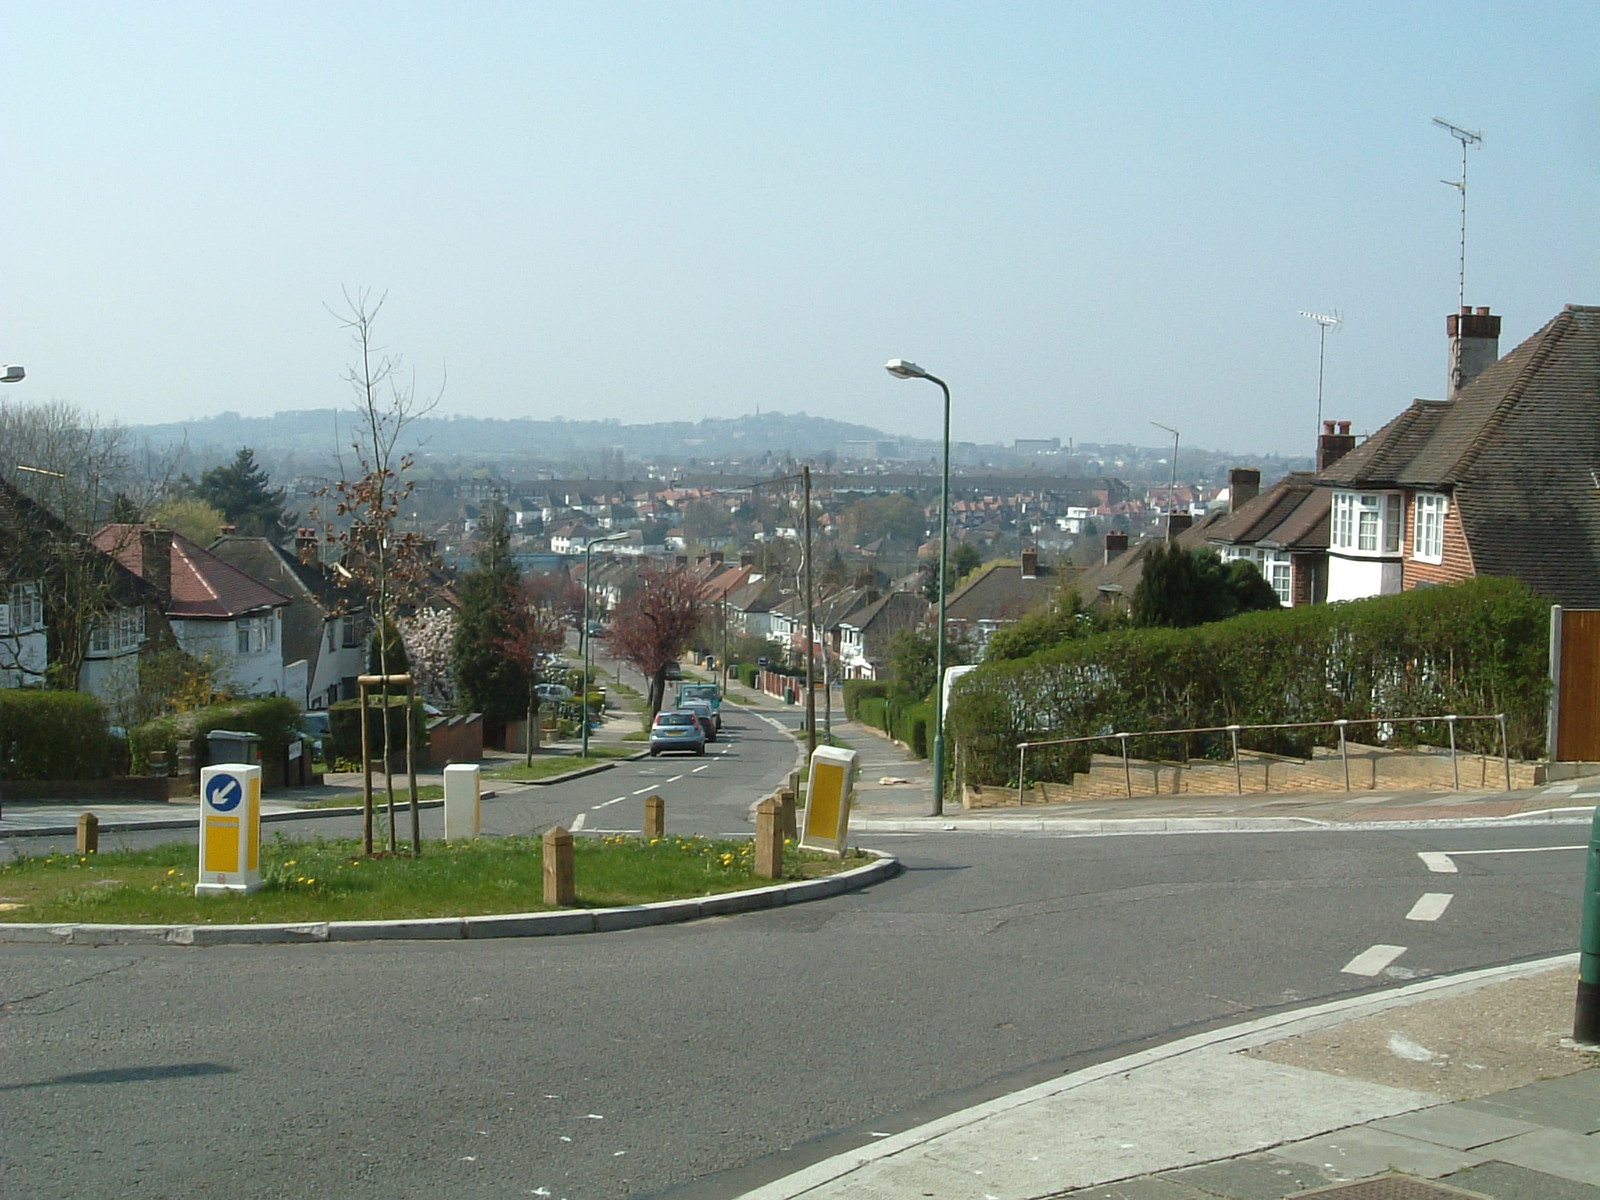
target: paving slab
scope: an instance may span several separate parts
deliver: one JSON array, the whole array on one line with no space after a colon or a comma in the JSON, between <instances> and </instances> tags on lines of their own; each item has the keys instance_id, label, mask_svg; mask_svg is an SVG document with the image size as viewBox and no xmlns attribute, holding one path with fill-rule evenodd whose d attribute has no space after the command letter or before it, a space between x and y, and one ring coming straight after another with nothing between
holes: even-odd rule
<instances>
[{"instance_id":1,"label":"paving slab","mask_svg":"<svg viewBox=\"0 0 1600 1200\"><path fill-rule=\"evenodd\" d=\"M1568 1090L1552 1088L1547 1081L1464 1102L1464 1106L1477 1111L1584 1134L1600 1131L1600 1104L1579 1102ZM1584 1074L1596 1074L1592 1070Z\"/></svg>"},{"instance_id":2,"label":"paving slab","mask_svg":"<svg viewBox=\"0 0 1600 1200\"><path fill-rule=\"evenodd\" d=\"M1316 1166L1335 1179L1357 1180L1389 1171L1396 1171L1426 1178L1437 1178L1494 1157L1490 1151L1475 1152L1459 1150L1362 1126L1348 1128L1279 1147L1273 1152L1283 1158Z\"/></svg>"},{"instance_id":3,"label":"paving slab","mask_svg":"<svg viewBox=\"0 0 1600 1200\"><path fill-rule=\"evenodd\" d=\"M1060 1194L1047 1200L1216 1200L1215 1193L1201 1191L1191 1186L1158 1177L1148 1176Z\"/></svg>"},{"instance_id":4,"label":"paving slab","mask_svg":"<svg viewBox=\"0 0 1600 1200\"><path fill-rule=\"evenodd\" d=\"M1264 1154L1222 1161L1164 1174L1160 1178L1199 1187L1209 1195L1235 1200L1280 1200L1300 1192L1337 1181L1337 1177L1309 1164L1283 1158L1274 1154Z\"/></svg>"},{"instance_id":5,"label":"paving slab","mask_svg":"<svg viewBox=\"0 0 1600 1200\"><path fill-rule=\"evenodd\" d=\"M1445 1177L1441 1182L1492 1197L1496 1200L1600 1200L1600 1188L1529 1169L1496 1161L1491 1161Z\"/></svg>"},{"instance_id":6,"label":"paving slab","mask_svg":"<svg viewBox=\"0 0 1600 1200\"><path fill-rule=\"evenodd\" d=\"M1541 1128L1482 1148L1480 1152L1486 1158L1542 1171L1579 1182L1600 1187L1600 1135L1575 1133L1567 1129Z\"/></svg>"},{"instance_id":7,"label":"paving slab","mask_svg":"<svg viewBox=\"0 0 1600 1200\"><path fill-rule=\"evenodd\" d=\"M1372 1123L1372 1128L1464 1151L1532 1131L1539 1127L1528 1122L1475 1110L1459 1104L1448 1104L1380 1120Z\"/></svg>"}]
</instances>

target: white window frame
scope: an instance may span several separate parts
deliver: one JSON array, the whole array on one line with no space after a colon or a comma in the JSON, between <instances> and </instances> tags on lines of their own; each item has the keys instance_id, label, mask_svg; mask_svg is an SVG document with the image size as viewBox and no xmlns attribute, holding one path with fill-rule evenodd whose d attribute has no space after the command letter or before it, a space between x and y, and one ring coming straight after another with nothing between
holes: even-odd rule
<instances>
[{"instance_id":1,"label":"white window frame","mask_svg":"<svg viewBox=\"0 0 1600 1200\"><path fill-rule=\"evenodd\" d=\"M236 652L243 655L264 653L277 644L277 614L273 611L260 616L236 619Z\"/></svg>"},{"instance_id":2,"label":"white window frame","mask_svg":"<svg viewBox=\"0 0 1600 1200\"><path fill-rule=\"evenodd\" d=\"M1334 491L1330 521L1330 549L1346 554L1377 557L1401 554L1401 533L1404 497L1399 493L1375 492Z\"/></svg>"},{"instance_id":3,"label":"white window frame","mask_svg":"<svg viewBox=\"0 0 1600 1200\"><path fill-rule=\"evenodd\" d=\"M1224 547L1221 557L1224 561L1245 560L1254 563L1262 577L1274 591L1283 607L1292 606L1292 561L1289 554L1281 550L1247 546Z\"/></svg>"},{"instance_id":4,"label":"white window frame","mask_svg":"<svg viewBox=\"0 0 1600 1200\"><path fill-rule=\"evenodd\" d=\"M1417 493L1414 498L1413 558L1418 561L1436 564L1443 562L1444 522L1448 509L1448 497L1438 493Z\"/></svg>"},{"instance_id":5,"label":"white window frame","mask_svg":"<svg viewBox=\"0 0 1600 1200\"><path fill-rule=\"evenodd\" d=\"M116 609L95 625L91 631L88 652L91 656L104 657L125 654L137 649L145 639L145 610L141 607L124 607Z\"/></svg>"},{"instance_id":6,"label":"white window frame","mask_svg":"<svg viewBox=\"0 0 1600 1200\"><path fill-rule=\"evenodd\" d=\"M9 593L9 634L18 635L39 631L44 628L44 614L42 597L37 582L24 582L11 585Z\"/></svg>"}]
</instances>

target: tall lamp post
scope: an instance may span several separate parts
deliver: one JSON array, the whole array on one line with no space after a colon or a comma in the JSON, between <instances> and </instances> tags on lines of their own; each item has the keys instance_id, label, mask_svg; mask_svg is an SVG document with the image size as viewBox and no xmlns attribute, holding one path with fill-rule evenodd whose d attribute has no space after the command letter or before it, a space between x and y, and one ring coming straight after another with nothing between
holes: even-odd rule
<instances>
[{"instance_id":1,"label":"tall lamp post","mask_svg":"<svg viewBox=\"0 0 1600 1200\"><path fill-rule=\"evenodd\" d=\"M900 379L925 379L938 385L943 393L943 457L941 485L936 654L935 719L932 753L933 785L933 816L942 815L944 794L944 669L946 651L946 611L948 547L950 435L950 390L944 381L912 362L894 358L885 365L889 373Z\"/></svg>"},{"instance_id":2,"label":"tall lamp post","mask_svg":"<svg viewBox=\"0 0 1600 1200\"><path fill-rule=\"evenodd\" d=\"M1169 488L1166 541L1171 542L1173 538L1172 517L1175 506L1176 469L1179 440L1179 431L1152 420L1153 425L1173 434L1174 444L1171 467L1171 480Z\"/></svg>"},{"instance_id":3,"label":"tall lamp post","mask_svg":"<svg viewBox=\"0 0 1600 1200\"><path fill-rule=\"evenodd\" d=\"M589 716L587 705L592 669L591 639L590 634L591 550L594 545L627 539L628 534L624 531L587 541L584 546L585 575L584 590L584 611L581 644L583 652L583 696L580 707L581 714L582 742L581 756L587 759L589 738Z\"/></svg>"}]
</instances>

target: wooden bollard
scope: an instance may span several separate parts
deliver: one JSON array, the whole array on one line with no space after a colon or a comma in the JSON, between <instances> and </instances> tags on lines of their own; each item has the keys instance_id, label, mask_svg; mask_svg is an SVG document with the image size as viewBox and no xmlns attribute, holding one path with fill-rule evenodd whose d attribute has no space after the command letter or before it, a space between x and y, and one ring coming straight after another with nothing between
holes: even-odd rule
<instances>
[{"instance_id":1,"label":"wooden bollard","mask_svg":"<svg viewBox=\"0 0 1600 1200\"><path fill-rule=\"evenodd\" d=\"M558 825L543 835L543 901L549 905L570 906L576 903L575 873L573 843L573 834Z\"/></svg>"},{"instance_id":2,"label":"wooden bollard","mask_svg":"<svg viewBox=\"0 0 1600 1200\"><path fill-rule=\"evenodd\" d=\"M782 836L788 840L797 840L797 832L796 793L790 788L786 787L778 790L775 797L779 801Z\"/></svg>"},{"instance_id":3,"label":"wooden bollard","mask_svg":"<svg viewBox=\"0 0 1600 1200\"><path fill-rule=\"evenodd\" d=\"M782 874L783 840L780 816L780 806L775 798L769 797L757 805L754 856L754 872L756 876L772 879L780 878Z\"/></svg>"},{"instance_id":4,"label":"wooden bollard","mask_svg":"<svg viewBox=\"0 0 1600 1200\"><path fill-rule=\"evenodd\" d=\"M652 794L645 799L643 832L645 838L659 838L664 837L664 802L659 795Z\"/></svg>"},{"instance_id":5,"label":"wooden bollard","mask_svg":"<svg viewBox=\"0 0 1600 1200\"><path fill-rule=\"evenodd\" d=\"M77 824L77 853L82 855L98 853L98 828L99 822L97 816L91 812L85 812L79 816Z\"/></svg>"}]
</instances>

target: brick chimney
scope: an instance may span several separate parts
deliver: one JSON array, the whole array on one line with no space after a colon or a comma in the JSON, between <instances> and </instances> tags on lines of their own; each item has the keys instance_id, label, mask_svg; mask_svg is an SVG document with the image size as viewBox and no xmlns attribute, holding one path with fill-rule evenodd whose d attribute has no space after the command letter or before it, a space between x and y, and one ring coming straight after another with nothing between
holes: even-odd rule
<instances>
[{"instance_id":1,"label":"brick chimney","mask_svg":"<svg viewBox=\"0 0 1600 1200\"><path fill-rule=\"evenodd\" d=\"M1450 341L1448 386L1447 397L1453 400L1468 383L1498 359L1498 340L1501 329L1501 317L1492 315L1488 307L1478 307L1475 312L1470 307L1462 306L1460 313L1447 316L1447 331Z\"/></svg>"},{"instance_id":2,"label":"brick chimney","mask_svg":"<svg viewBox=\"0 0 1600 1200\"><path fill-rule=\"evenodd\" d=\"M1128 534L1124 532L1108 532L1105 536L1104 562L1108 563L1128 549Z\"/></svg>"},{"instance_id":3,"label":"brick chimney","mask_svg":"<svg viewBox=\"0 0 1600 1200\"><path fill-rule=\"evenodd\" d=\"M1326 420L1324 424L1324 429L1318 441L1316 460L1316 468L1319 473L1337 461L1355 447L1356 439L1350 432L1351 422Z\"/></svg>"},{"instance_id":4,"label":"brick chimney","mask_svg":"<svg viewBox=\"0 0 1600 1200\"><path fill-rule=\"evenodd\" d=\"M676 556L676 566L681 569L687 567L689 563L689 556L685 554L680 554Z\"/></svg>"},{"instance_id":5,"label":"brick chimney","mask_svg":"<svg viewBox=\"0 0 1600 1200\"><path fill-rule=\"evenodd\" d=\"M301 527L296 530L295 539L295 550L298 560L303 564L314 566L319 565L320 553L318 536L315 527Z\"/></svg>"},{"instance_id":6,"label":"brick chimney","mask_svg":"<svg viewBox=\"0 0 1600 1200\"><path fill-rule=\"evenodd\" d=\"M1258 496L1260 492L1260 469L1237 467L1229 470L1228 478L1229 498L1229 512L1235 512L1244 504Z\"/></svg>"},{"instance_id":7,"label":"brick chimney","mask_svg":"<svg viewBox=\"0 0 1600 1200\"><path fill-rule=\"evenodd\" d=\"M1175 539L1178 534L1192 526L1193 522L1193 514L1187 511L1173 511L1168 514L1167 536L1169 541Z\"/></svg>"},{"instance_id":8,"label":"brick chimney","mask_svg":"<svg viewBox=\"0 0 1600 1200\"><path fill-rule=\"evenodd\" d=\"M741 567L750 567L754 565L755 559L754 553L750 551L741 551L739 555L739 563Z\"/></svg>"},{"instance_id":9,"label":"brick chimney","mask_svg":"<svg viewBox=\"0 0 1600 1200\"><path fill-rule=\"evenodd\" d=\"M723 565L725 557L723 551L712 551L709 555L709 560L712 565Z\"/></svg>"},{"instance_id":10,"label":"brick chimney","mask_svg":"<svg viewBox=\"0 0 1600 1200\"><path fill-rule=\"evenodd\" d=\"M1038 575L1038 551L1036 547L1022 549L1021 556L1021 578L1026 579L1036 579Z\"/></svg>"},{"instance_id":11,"label":"brick chimney","mask_svg":"<svg viewBox=\"0 0 1600 1200\"><path fill-rule=\"evenodd\" d=\"M163 605L169 603L172 597L171 567L172 547L172 533L168 530L145 528L140 530L141 550L140 565L142 578L156 590Z\"/></svg>"}]
</instances>

